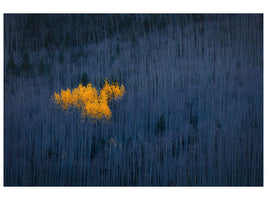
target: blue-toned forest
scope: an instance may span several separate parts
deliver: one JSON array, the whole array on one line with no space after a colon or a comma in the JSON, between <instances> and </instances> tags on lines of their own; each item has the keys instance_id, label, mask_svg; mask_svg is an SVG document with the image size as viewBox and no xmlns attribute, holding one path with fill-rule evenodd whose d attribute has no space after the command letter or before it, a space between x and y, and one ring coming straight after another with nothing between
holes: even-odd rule
<instances>
[{"instance_id":1,"label":"blue-toned forest","mask_svg":"<svg viewBox=\"0 0 267 200\"><path fill-rule=\"evenodd\" d=\"M263 186L263 14L84 14L4 14L4 186ZM99 91L103 86L106 78L110 82L125 86L125 95L119 100L113 100L108 103L112 115L109 121L99 120L83 117L78 109L72 108L65 110L56 104L53 97L56 92L73 88L90 83Z\"/></svg>"}]
</instances>

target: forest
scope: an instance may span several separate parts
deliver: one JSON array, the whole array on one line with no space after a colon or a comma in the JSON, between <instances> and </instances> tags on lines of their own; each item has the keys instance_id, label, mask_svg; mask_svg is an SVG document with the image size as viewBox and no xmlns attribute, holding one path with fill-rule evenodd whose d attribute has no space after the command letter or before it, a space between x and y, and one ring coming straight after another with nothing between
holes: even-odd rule
<instances>
[{"instance_id":1,"label":"forest","mask_svg":"<svg viewBox=\"0 0 267 200\"><path fill-rule=\"evenodd\" d=\"M263 186L263 14L4 14L4 186ZM109 98L103 104L109 120L104 120L97 114L84 117L79 109L81 105L62 107L62 94L66 91L76 91L87 86L98 95L109 87L120 88L119 98Z\"/></svg>"}]
</instances>

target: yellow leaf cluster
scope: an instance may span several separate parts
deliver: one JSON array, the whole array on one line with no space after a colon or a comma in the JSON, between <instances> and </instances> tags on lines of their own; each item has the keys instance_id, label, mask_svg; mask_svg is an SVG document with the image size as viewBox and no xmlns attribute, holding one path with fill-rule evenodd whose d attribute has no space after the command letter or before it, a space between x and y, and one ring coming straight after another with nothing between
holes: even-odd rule
<instances>
[{"instance_id":1,"label":"yellow leaf cluster","mask_svg":"<svg viewBox=\"0 0 267 200\"><path fill-rule=\"evenodd\" d=\"M93 87L90 83L86 86L80 85L72 90L68 89L68 87L66 91L62 89L60 93L55 92L54 97L55 102L61 106L65 111L69 108L72 107L80 109L82 113L82 116L87 117L93 118L99 120L103 119L110 120L112 113L107 103L113 99L122 98L125 93L125 89L124 85L119 86L119 84L115 83L109 84L106 78L103 88L98 92L95 87Z\"/></svg>"},{"instance_id":2,"label":"yellow leaf cluster","mask_svg":"<svg viewBox=\"0 0 267 200\"><path fill-rule=\"evenodd\" d=\"M108 98L108 100L113 99L122 98L122 96L123 96L125 92L125 88L124 85L121 85L121 87L119 87L118 83L114 83L111 85L109 84L107 80L105 80L105 83L101 91L100 90L100 95L104 95L102 96Z\"/></svg>"}]
</instances>

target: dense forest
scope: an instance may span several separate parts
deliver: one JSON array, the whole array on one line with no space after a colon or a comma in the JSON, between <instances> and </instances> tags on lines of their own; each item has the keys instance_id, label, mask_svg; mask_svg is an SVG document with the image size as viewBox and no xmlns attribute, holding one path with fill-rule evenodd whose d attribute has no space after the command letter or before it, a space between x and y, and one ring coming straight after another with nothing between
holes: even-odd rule
<instances>
[{"instance_id":1,"label":"dense forest","mask_svg":"<svg viewBox=\"0 0 267 200\"><path fill-rule=\"evenodd\" d=\"M4 14L4 186L263 186L263 14L74 14ZM112 114L109 121L97 120L81 117L80 111L74 108L63 111L54 100L54 94L63 90L76 88L81 84L86 85L90 83L99 91L105 85L105 80L125 86L125 95L119 100L111 100L108 104Z\"/></svg>"}]
</instances>

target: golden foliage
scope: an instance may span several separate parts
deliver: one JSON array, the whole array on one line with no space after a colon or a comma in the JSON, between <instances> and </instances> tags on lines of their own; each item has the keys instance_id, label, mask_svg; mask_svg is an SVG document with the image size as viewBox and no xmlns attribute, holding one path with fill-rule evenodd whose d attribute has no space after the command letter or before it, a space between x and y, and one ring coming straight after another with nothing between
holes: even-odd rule
<instances>
[{"instance_id":1,"label":"golden foliage","mask_svg":"<svg viewBox=\"0 0 267 200\"><path fill-rule=\"evenodd\" d=\"M122 98L125 93L125 89L124 85L119 86L119 84L115 83L109 84L106 78L103 88L98 92L95 87L93 87L90 83L86 86L80 85L72 90L68 89L65 92L62 88L60 93L55 92L54 97L55 102L61 106L65 111L69 108L72 107L80 109L82 113L82 116L87 117L93 118L99 120L103 119L110 120L112 113L107 103L113 99L118 99Z\"/></svg>"}]
</instances>

